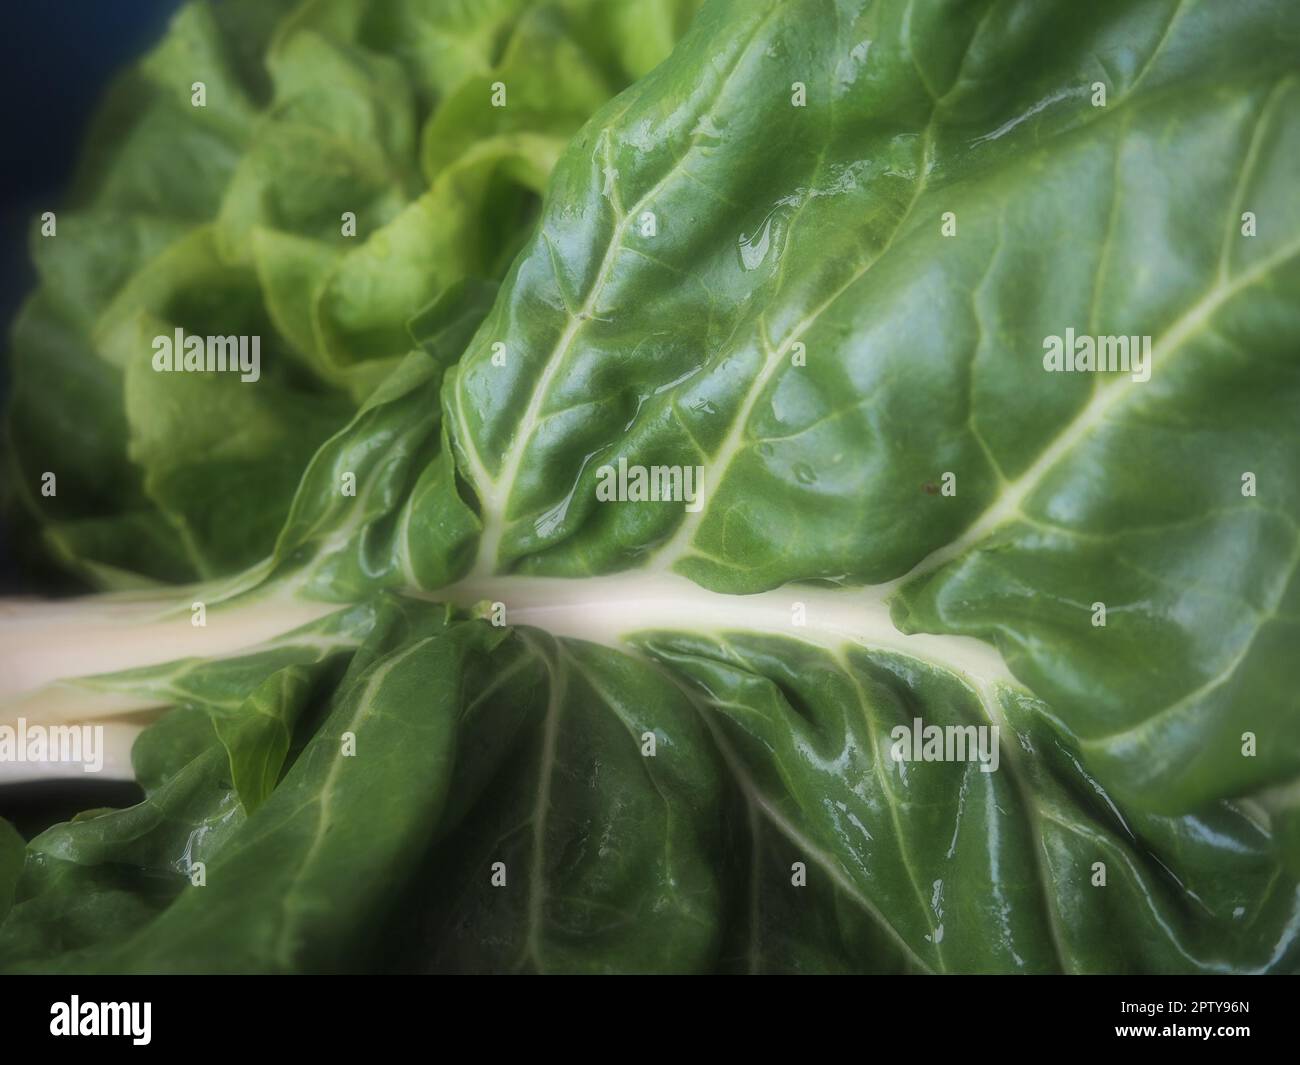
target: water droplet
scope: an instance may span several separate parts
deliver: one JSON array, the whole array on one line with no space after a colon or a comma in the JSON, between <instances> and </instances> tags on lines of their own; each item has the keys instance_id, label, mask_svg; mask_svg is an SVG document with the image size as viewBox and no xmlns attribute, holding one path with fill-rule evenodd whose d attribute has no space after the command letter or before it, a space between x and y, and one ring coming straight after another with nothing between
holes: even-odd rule
<instances>
[{"instance_id":1,"label":"water droplet","mask_svg":"<svg viewBox=\"0 0 1300 1065\"><path fill-rule=\"evenodd\" d=\"M817 477L815 472L807 463L797 463L793 468L793 472L796 478L800 483L808 485L817 483Z\"/></svg>"},{"instance_id":2,"label":"water droplet","mask_svg":"<svg viewBox=\"0 0 1300 1065\"><path fill-rule=\"evenodd\" d=\"M722 130L718 127L712 115L706 114L701 115L692 131L692 136L717 140L723 136Z\"/></svg>"},{"instance_id":3,"label":"water droplet","mask_svg":"<svg viewBox=\"0 0 1300 1065\"><path fill-rule=\"evenodd\" d=\"M742 266L746 271L752 271L760 267L767 255L772 243L772 223L774 211L768 213L756 234L741 234L739 241L739 249Z\"/></svg>"}]
</instances>

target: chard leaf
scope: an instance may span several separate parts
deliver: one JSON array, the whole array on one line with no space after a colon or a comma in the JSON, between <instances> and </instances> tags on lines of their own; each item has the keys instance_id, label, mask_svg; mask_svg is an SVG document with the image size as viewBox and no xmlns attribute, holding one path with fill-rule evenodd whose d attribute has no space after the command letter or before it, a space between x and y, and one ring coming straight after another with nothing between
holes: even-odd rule
<instances>
[{"instance_id":1,"label":"chard leaf","mask_svg":"<svg viewBox=\"0 0 1300 1065\"><path fill-rule=\"evenodd\" d=\"M149 506L138 471L130 464L127 451L128 428L120 408L121 372L93 356L66 313L54 307L44 292L28 300L14 324L11 402L4 493L17 530L37 531L49 551L66 567L88 571L109 587L139 581L130 574L151 574L160 579L181 580L191 573L190 562L163 516ZM43 475L55 472L56 496L40 495ZM97 411L97 417L85 417L85 410Z\"/></svg>"},{"instance_id":2,"label":"chard leaf","mask_svg":"<svg viewBox=\"0 0 1300 1065\"><path fill-rule=\"evenodd\" d=\"M695 0L658 0L650 7L655 31L634 48L626 17L591 16L591 0L556 7L543 0L465 4L428 0L387 3L194 0L181 8L159 46L113 84L93 124L68 203L54 205L58 232L33 236L42 287L11 343L16 386L5 420L14 486L6 486L6 506L27 526L43 526L44 549L29 551L111 588L231 576L269 556L289 501L313 451L349 420L412 348L406 325L428 302L468 281L498 282L534 222L534 199L569 133L676 38ZM558 109L518 109L504 129L478 122L451 104L502 64L501 42L534 39L524 25L568 24L565 12L602 28L574 45L586 75L548 98ZM227 380L136 375L134 385L91 364L99 357L120 368L148 363L153 335L145 323L204 336L258 335L277 385L265 384L261 399L226 389ZM436 127L449 135L436 181L420 173L421 130ZM218 528L212 504L249 484L260 494L257 505L237 508L229 529ZM58 499L40 493L46 472L65 480ZM268 422L265 404L285 410ZM122 450L124 423L133 449ZM442 559L425 572L448 571Z\"/></svg>"},{"instance_id":3,"label":"chard leaf","mask_svg":"<svg viewBox=\"0 0 1300 1065\"><path fill-rule=\"evenodd\" d=\"M486 118L493 124L488 139L509 142L512 135L538 155L523 157L523 169L539 192L557 157L572 133L612 95L601 72L574 39L570 27L557 9L543 6L527 13L512 34L500 62L490 71L466 80L439 108L422 133L421 163L427 179L432 183L453 161L468 154L483 136L484 101L492 98L494 83L503 84L507 93L504 106L487 109ZM518 138L519 133L530 134L529 138Z\"/></svg>"},{"instance_id":4,"label":"chard leaf","mask_svg":"<svg viewBox=\"0 0 1300 1065\"><path fill-rule=\"evenodd\" d=\"M492 743L498 762L490 791L458 828L436 846L416 889L424 895L421 936L405 949L405 964L432 971L524 971L541 972L698 971L712 962L721 932L721 883L710 859L720 843L720 777L700 720L676 686L639 661L593 645L548 640L539 632L523 638L546 665L549 693L543 713L535 713L503 743ZM480 711L464 725L470 734L494 723Z\"/></svg>"},{"instance_id":5,"label":"chard leaf","mask_svg":"<svg viewBox=\"0 0 1300 1065\"><path fill-rule=\"evenodd\" d=\"M1294 655L1300 497L1288 469L1295 450L1294 296L1300 281L1300 215L1290 176L1300 152L1294 55L1270 42L1300 37L1297 9L1261 0L1224 8L1195 0L1096 13L1068 5L880 3L827 6L811 2L710 4L668 61L593 117L559 163L539 229L445 389L449 431L484 524L476 570L576 577L631 568L681 573L712 589L745 594L795 580L886 585L897 591L897 622L909 631L973 634L997 643L1013 670L1077 737L1097 778L1130 800L1166 813L1283 784L1300 774ZM1129 374L1044 372L1044 340L1067 332L1151 338L1150 380ZM701 467L702 506L599 501L600 478L621 462L638 467ZM1241 233L1246 208L1270 223L1253 238ZM807 106L791 106L794 82L805 85Z\"/></svg>"},{"instance_id":6,"label":"chard leaf","mask_svg":"<svg viewBox=\"0 0 1300 1065\"><path fill-rule=\"evenodd\" d=\"M90 966L98 955L149 923L177 898L195 863L208 860L243 822L244 814L229 782L226 760L206 716L197 709L181 708L166 716L141 736L134 753L146 800L125 810L91 812L48 830L29 843L10 918L0 929L0 954L6 968L78 969Z\"/></svg>"},{"instance_id":7,"label":"chard leaf","mask_svg":"<svg viewBox=\"0 0 1300 1065\"><path fill-rule=\"evenodd\" d=\"M348 951L363 947L367 923L394 890L395 876L436 824L446 800L467 658L500 639L481 623L449 625L443 609L424 604L388 605L367 642L360 648L323 723L275 791L210 863L205 887L191 887L150 926L103 959L108 968L169 972L194 968L196 957L204 970L229 971L343 968Z\"/></svg>"},{"instance_id":8,"label":"chard leaf","mask_svg":"<svg viewBox=\"0 0 1300 1065\"><path fill-rule=\"evenodd\" d=\"M823 648L741 632L712 637L654 634L644 640L648 649L698 685L720 723L721 745L754 811L782 834L787 853L836 885L895 936L911 965L934 972L1064 972L1287 971L1297 963L1293 936L1300 923L1300 885L1279 869L1268 834L1226 802L1179 819L1121 811L1081 764L1072 740L1051 727L1039 703L1009 685L949 673L921 659L857 647ZM911 741L893 731L920 720L930 729L959 728L962 743L976 744L976 729L999 728L1001 764L989 761L912 761Z\"/></svg>"},{"instance_id":9,"label":"chard leaf","mask_svg":"<svg viewBox=\"0 0 1300 1065\"><path fill-rule=\"evenodd\" d=\"M288 580L314 598L345 602L365 598L376 586L441 587L463 572L473 549L477 520L457 494L449 451L438 451L437 390L443 367L422 350L408 355L360 409L351 422L318 450L303 476L265 572L291 576ZM354 493L344 493L344 477L354 477Z\"/></svg>"}]
</instances>

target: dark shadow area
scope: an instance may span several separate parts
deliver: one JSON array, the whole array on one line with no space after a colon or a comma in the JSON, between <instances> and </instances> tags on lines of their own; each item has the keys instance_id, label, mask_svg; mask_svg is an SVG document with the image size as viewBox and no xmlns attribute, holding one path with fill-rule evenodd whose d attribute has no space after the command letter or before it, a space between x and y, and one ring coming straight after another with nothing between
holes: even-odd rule
<instances>
[{"instance_id":1,"label":"dark shadow area","mask_svg":"<svg viewBox=\"0 0 1300 1065\"><path fill-rule=\"evenodd\" d=\"M135 782L97 779L87 773L85 779L74 777L6 785L0 789L0 817L10 821L25 838L30 839L52 825L70 820L76 814L87 810L107 808L122 808L134 805L143 800L143 792Z\"/></svg>"}]
</instances>

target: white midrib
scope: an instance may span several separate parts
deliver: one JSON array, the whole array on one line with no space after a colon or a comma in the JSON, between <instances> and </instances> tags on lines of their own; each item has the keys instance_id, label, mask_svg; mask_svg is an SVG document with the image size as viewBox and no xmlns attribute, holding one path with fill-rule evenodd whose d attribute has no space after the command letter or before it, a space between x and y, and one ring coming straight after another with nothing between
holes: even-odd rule
<instances>
[{"instance_id":1,"label":"white midrib","mask_svg":"<svg viewBox=\"0 0 1300 1065\"><path fill-rule=\"evenodd\" d=\"M580 579L511 576L473 577L435 592L407 590L408 595L468 607L484 601L504 603L508 624L532 626L550 633L628 651L639 634L656 631L715 636L738 632L786 637L838 653L853 646L906 656L963 677L974 687L1017 684L994 647L968 636L901 633L891 622L888 599L893 586L842 588L791 585L750 596L712 592L676 574L634 572ZM207 629L192 628L188 611L163 611L160 602L76 601L52 603L0 602L0 628L15 638L0 647L0 673L7 683L0 695L0 724L13 723L19 717L70 724L132 722L118 744L122 757L114 759L115 776L129 776L129 746L144 721L122 716L166 709L157 692L135 693L120 673L184 658L238 657L290 641L289 631L351 605L283 601L277 596L262 600L211 611ZM44 658L33 653L43 645L51 651ZM62 642L70 634L76 646ZM95 682L76 681L98 675Z\"/></svg>"},{"instance_id":2,"label":"white midrib","mask_svg":"<svg viewBox=\"0 0 1300 1065\"><path fill-rule=\"evenodd\" d=\"M203 626L192 625L190 600L209 598L199 591L189 595L182 589L146 596L113 594L61 600L0 600L0 711L46 685L73 678L114 673L191 658L210 659L241 655L340 609L339 605L296 599L285 595L267 596L237 607L210 607Z\"/></svg>"},{"instance_id":3,"label":"white midrib","mask_svg":"<svg viewBox=\"0 0 1300 1065\"><path fill-rule=\"evenodd\" d=\"M841 588L790 585L763 593L741 595L712 592L676 574L633 571L608 576L577 579L511 576L468 579L424 596L466 607L485 601L504 604L506 623L536 627L554 635L623 649L639 635L659 631L708 636L739 632L787 637L837 652L853 645L903 655L967 678L973 685L1016 684L997 649L973 637L900 632L892 623L885 587Z\"/></svg>"}]
</instances>

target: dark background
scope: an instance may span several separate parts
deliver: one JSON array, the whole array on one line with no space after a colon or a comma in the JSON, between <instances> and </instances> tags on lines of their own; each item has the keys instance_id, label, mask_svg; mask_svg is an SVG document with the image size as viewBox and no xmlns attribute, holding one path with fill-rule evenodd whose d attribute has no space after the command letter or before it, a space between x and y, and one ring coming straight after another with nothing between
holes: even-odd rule
<instances>
[{"instance_id":1,"label":"dark background","mask_svg":"<svg viewBox=\"0 0 1300 1065\"><path fill-rule=\"evenodd\" d=\"M0 313L6 350L11 320L35 281L26 249L31 219L45 209L57 208L72 172L84 131L102 92L114 72L147 50L161 35L181 0L9 0L4 6L4 28L0 35L0 93L4 116L0 145ZM86 807L127 804L139 798L134 784L76 780L13 785L0 791L0 812L27 836ZM13 560L4 527L0 525L0 591L36 591ZM0 404L8 395L7 349L0 373Z\"/></svg>"}]
</instances>

